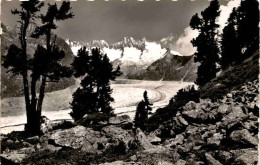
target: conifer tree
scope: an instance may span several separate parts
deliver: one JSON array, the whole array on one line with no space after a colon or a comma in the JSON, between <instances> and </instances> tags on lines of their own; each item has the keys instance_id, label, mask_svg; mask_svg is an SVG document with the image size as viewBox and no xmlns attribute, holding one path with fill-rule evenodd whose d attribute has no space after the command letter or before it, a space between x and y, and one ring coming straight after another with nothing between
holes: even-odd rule
<instances>
[{"instance_id":1,"label":"conifer tree","mask_svg":"<svg viewBox=\"0 0 260 165\"><path fill-rule=\"evenodd\" d=\"M20 33L21 49L14 45L10 46L8 53L3 59L3 66L11 69L14 74L20 74L23 76L24 92L25 98L27 119L27 123L25 126L25 130L30 133L36 134L40 133L40 126L41 114L45 88L47 81L53 82L57 82L63 77L67 77L71 76L71 72L69 68L61 65L60 62L65 55L64 51L60 50L55 43L55 38L52 44L51 41L51 30L57 28L55 24L55 20L64 20L73 16L70 10L70 6L69 2L63 2L60 8L58 9L56 4L54 5L49 5L46 15L37 15L43 5L43 3L36 0L27 1L21 2L21 10L16 9L11 12L14 14L18 14L21 20L19 21L21 24L20 29ZM31 58L28 56L26 51L27 47L27 43L26 38L28 37L27 33L27 29L30 23L31 23L37 18L41 18L43 25L35 28L35 33L31 36L37 38L42 35L46 35L46 48L40 45L38 45L33 57ZM41 80L41 85L39 91L39 98L37 98L36 93L36 84L38 80ZM30 73L31 80L31 84L30 89L28 84L29 82L28 73Z\"/></svg>"},{"instance_id":2,"label":"conifer tree","mask_svg":"<svg viewBox=\"0 0 260 165\"><path fill-rule=\"evenodd\" d=\"M241 56L240 61L244 59L250 55L255 51L259 49L259 2L256 0L243 0L245 1L241 1L241 3L237 10L238 16L238 22L237 31L239 46L241 49Z\"/></svg>"},{"instance_id":3,"label":"conifer tree","mask_svg":"<svg viewBox=\"0 0 260 165\"><path fill-rule=\"evenodd\" d=\"M195 53L194 61L200 63L199 67L198 68L196 84L200 87L204 86L207 82L214 78L219 69L216 64L219 63L219 51L217 37L218 34L217 29L219 26L216 22L217 17L220 15L219 4L218 0L214 0L210 2L210 6L203 11L201 13L201 17L197 14L194 15L191 20L190 23L191 28L195 30L196 28L199 32L199 36L191 41L194 47L197 47L197 51Z\"/></svg>"},{"instance_id":4,"label":"conifer tree","mask_svg":"<svg viewBox=\"0 0 260 165\"><path fill-rule=\"evenodd\" d=\"M237 26L238 22L237 16L237 12L236 8L233 8L233 10L228 19L228 22L226 26L224 27L222 36L221 45L221 51L222 49L221 56L221 68L224 69L236 62L240 57L239 57L241 53L241 49L239 45L238 38Z\"/></svg>"},{"instance_id":5,"label":"conifer tree","mask_svg":"<svg viewBox=\"0 0 260 165\"><path fill-rule=\"evenodd\" d=\"M73 100L71 104L72 110L70 114L75 121L79 120L86 114L97 112L101 112L109 116L113 113L110 103L115 100L111 97L112 91L110 87L110 80L115 80L117 76L121 75L120 68L118 66L116 70L113 70L113 67L109 60L109 58L101 53L100 49L96 48L91 50L91 54L87 51L85 46L78 51L78 55L75 58L72 64L72 68L74 69L74 75L76 78L80 77L84 77L81 82L81 88L78 88L76 92L73 95Z\"/></svg>"},{"instance_id":6,"label":"conifer tree","mask_svg":"<svg viewBox=\"0 0 260 165\"><path fill-rule=\"evenodd\" d=\"M28 78L28 72L30 69L27 53L27 35L28 37L27 30L28 28L30 23L33 23L38 16L38 12L39 12L44 3L37 0L32 0L30 1L25 1L21 2L20 6L20 10L18 9L11 10L11 13L15 15L19 15L20 20L18 21L20 24L20 32L19 33L20 45L16 45L12 44L9 48L8 52L6 56L3 56L3 64L2 64L5 68L9 68L11 72L15 75L21 75L23 78L23 92L25 100L26 111L27 121L27 125L25 126L29 126L25 129L31 133L38 133L39 129L37 125L35 127L34 112L34 111L31 106L30 93Z\"/></svg>"},{"instance_id":7,"label":"conifer tree","mask_svg":"<svg viewBox=\"0 0 260 165\"><path fill-rule=\"evenodd\" d=\"M151 106L152 105L154 105L150 103L147 95L147 91L144 91L143 97L144 99L138 104L134 120L135 125L136 129L138 127L143 130L145 129L145 124L148 119L148 114L150 114L152 109Z\"/></svg>"}]
</instances>

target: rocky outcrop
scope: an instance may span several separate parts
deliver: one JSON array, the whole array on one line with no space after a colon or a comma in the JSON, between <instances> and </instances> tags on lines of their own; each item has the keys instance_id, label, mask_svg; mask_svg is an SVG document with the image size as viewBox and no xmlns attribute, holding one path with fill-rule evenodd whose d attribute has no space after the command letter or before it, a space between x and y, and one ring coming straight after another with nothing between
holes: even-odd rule
<instances>
[{"instance_id":1,"label":"rocky outcrop","mask_svg":"<svg viewBox=\"0 0 260 165\"><path fill-rule=\"evenodd\" d=\"M257 163L258 127L259 102L258 89L258 81L250 82L241 87L240 89L227 94L223 99L213 102L208 99L201 100L197 103L190 101L179 111L175 117L169 121L164 122L155 132L159 134L158 136L166 138L163 144L177 150L177 152L180 156L180 159L186 160L188 163L207 164L212 164L216 165L225 164L253 164Z\"/></svg>"},{"instance_id":2,"label":"rocky outcrop","mask_svg":"<svg viewBox=\"0 0 260 165\"><path fill-rule=\"evenodd\" d=\"M20 164L26 158L32 154L32 153L45 151L52 152L56 152L62 149L66 148L78 150L85 153L94 154L100 154L108 149L114 146L118 146L123 144L128 151L133 144L140 148L145 149L149 149L154 148L144 133L138 127L136 130L132 129L132 123L129 116L124 115L124 116L113 117L109 119L109 122L103 122L98 129L86 127L80 125L76 125L71 123L67 121L64 121L53 123L47 118L43 116L41 127L43 134L41 137L36 136L27 138L17 142L10 139L4 136L4 140L7 145L12 147L16 143L18 143L15 148L11 149L5 149L1 155L2 159L9 164L12 163L16 163Z\"/></svg>"},{"instance_id":3,"label":"rocky outcrop","mask_svg":"<svg viewBox=\"0 0 260 165\"><path fill-rule=\"evenodd\" d=\"M92 130L93 129L82 127L84 126L76 126L76 127L69 129L62 130L58 130L51 134L49 141L50 141L56 145L64 147L70 147L74 149L79 149L86 152L90 152L93 153L98 152L99 148L105 149L107 142L108 144L108 139L103 136L100 132Z\"/></svg>"}]
</instances>

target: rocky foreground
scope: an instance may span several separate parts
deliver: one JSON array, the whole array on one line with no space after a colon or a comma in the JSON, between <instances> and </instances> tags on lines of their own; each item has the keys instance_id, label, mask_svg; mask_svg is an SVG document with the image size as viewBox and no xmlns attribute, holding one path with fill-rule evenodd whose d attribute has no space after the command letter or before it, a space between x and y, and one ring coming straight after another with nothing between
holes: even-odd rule
<instances>
[{"instance_id":1,"label":"rocky foreground","mask_svg":"<svg viewBox=\"0 0 260 165\"><path fill-rule=\"evenodd\" d=\"M258 141L258 119L259 111L258 80L253 82L249 82L237 90L227 94L223 99L213 102L210 100L202 100L198 103L190 101L176 113L178 114L170 120L162 123L158 129L152 132L144 132L138 128L134 128L132 121L127 115L109 118L109 121L92 121L93 117L89 116L76 123L65 121L58 123L52 123L45 117L42 125L43 135L37 136L29 137L20 132L14 132L8 135L1 135L2 145L2 149L1 154L2 164L99 164L110 165L145 164L174 164L178 165L193 164L203 165L204 164L218 165L225 164L257 164L258 160L258 153L257 149Z\"/></svg>"}]
</instances>

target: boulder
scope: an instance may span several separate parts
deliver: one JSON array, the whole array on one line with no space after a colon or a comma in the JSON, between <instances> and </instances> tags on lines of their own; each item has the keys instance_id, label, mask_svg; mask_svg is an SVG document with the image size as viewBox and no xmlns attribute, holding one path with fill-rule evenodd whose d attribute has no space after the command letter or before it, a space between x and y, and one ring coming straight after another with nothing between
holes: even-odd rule
<instances>
[{"instance_id":1,"label":"boulder","mask_svg":"<svg viewBox=\"0 0 260 165\"><path fill-rule=\"evenodd\" d=\"M219 161L212 157L209 153L205 153L205 157L207 161L208 165L222 165Z\"/></svg>"},{"instance_id":2,"label":"boulder","mask_svg":"<svg viewBox=\"0 0 260 165\"><path fill-rule=\"evenodd\" d=\"M176 134L176 137L165 141L164 143L168 146L175 146L179 144L183 144L184 136L182 134L178 134L177 136Z\"/></svg>"},{"instance_id":3,"label":"boulder","mask_svg":"<svg viewBox=\"0 0 260 165\"><path fill-rule=\"evenodd\" d=\"M41 119L41 123L40 127L41 131L45 134L48 132L52 131L52 126L51 122L46 116L42 116Z\"/></svg>"},{"instance_id":4,"label":"boulder","mask_svg":"<svg viewBox=\"0 0 260 165\"><path fill-rule=\"evenodd\" d=\"M258 140L250 134L250 132L246 129L242 129L244 130L237 130L233 131L230 135L230 138L234 141L238 143L241 143L247 145L252 145L257 146L258 144Z\"/></svg>"},{"instance_id":5,"label":"boulder","mask_svg":"<svg viewBox=\"0 0 260 165\"><path fill-rule=\"evenodd\" d=\"M232 150L231 152L234 154L235 158L235 164L246 164L250 165L257 164L258 162L258 153L257 149L248 148L246 149Z\"/></svg>"},{"instance_id":6,"label":"boulder","mask_svg":"<svg viewBox=\"0 0 260 165\"><path fill-rule=\"evenodd\" d=\"M199 104L197 104L196 109L200 109L206 112L209 112L214 105L209 99L201 100L203 99L201 99Z\"/></svg>"},{"instance_id":7,"label":"boulder","mask_svg":"<svg viewBox=\"0 0 260 165\"><path fill-rule=\"evenodd\" d=\"M29 155L21 153L20 153L16 151L14 151L10 153L5 153L1 154L1 163L6 164L17 164L17 165L22 163L22 161Z\"/></svg>"},{"instance_id":8,"label":"boulder","mask_svg":"<svg viewBox=\"0 0 260 165\"><path fill-rule=\"evenodd\" d=\"M214 133L216 134L213 134L213 136L207 139L207 144L216 146L216 147L220 145L221 141L223 138L223 134L218 133Z\"/></svg>"},{"instance_id":9,"label":"boulder","mask_svg":"<svg viewBox=\"0 0 260 165\"><path fill-rule=\"evenodd\" d=\"M157 137L154 132L151 132L151 133L147 135L148 141L153 144L159 144L161 142L161 138Z\"/></svg>"},{"instance_id":10,"label":"boulder","mask_svg":"<svg viewBox=\"0 0 260 165\"><path fill-rule=\"evenodd\" d=\"M188 126L188 122L181 116L178 116L177 118L179 122L183 125Z\"/></svg>"},{"instance_id":11,"label":"boulder","mask_svg":"<svg viewBox=\"0 0 260 165\"><path fill-rule=\"evenodd\" d=\"M27 148L23 148L16 150L9 150L3 151L3 152L0 157L1 157L1 163L6 164L22 164L22 162L23 160L34 152L35 152L35 151L34 147L25 147Z\"/></svg>"},{"instance_id":12,"label":"boulder","mask_svg":"<svg viewBox=\"0 0 260 165\"><path fill-rule=\"evenodd\" d=\"M230 161L231 161L233 157L232 153L231 153L227 151L219 150L221 151L217 151L219 152L217 153L219 158L221 158L219 159L223 161L221 162L224 162L226 164L230 163Z\"/></svg>"},{"instance_id":13,"label":"boulder","mask_svg":"<svg viewBox=\"0 0 260 165\"><path fill-rule=\"evenodd\" d=\"M180 159L173 165L186 165L186 161L181 159Z\"/></svg>"},{"instance_id":14,"label":"boulder","mask_svg":"<svg viewBox=\"0 0 260 165\"><path fill-rule=\"evenodd\" d=\"M185 111L182 112L183 115L193 119L197 119L203 115L204 113L204 111L197 109L193 110Z\"/></svg>"},{"instance_id":15,"label":"boulder","mask_svg":"<svg viewBox=\"0 0 260 165\"><path fill-rule=\"evenodd\" d=\"M119 160L118 161L110 162L102 163L98 165L141 165L141 163L135 162L126 162Z\"/></svg>"},{"instance_id":16,"label":"boulder","mask_svg":"<svg viewBox=\"0 0 260 165\"><path fill-rule=\"evenodd\" d=\"M196 109L197 104L193 101L189 101L183 108L184 111L188 111Z\"/></svg>"},{"instance_id":17,"label":"boulder","mask_svg":"<svg viewBox=\"0 0 260 165\"><path fill-rule=\"evenodd\" d=\"M227 98L232 98L233 94L232 96L232 93L228 93L227 96Z\"/></svg>"},{"instance_id":18,"label":"boulder","mask_svg":"<svg viewBox=\"0 0 260 165\"><path fill-rule=\"evenodd\" d=\"M109 120L109 124L112 125L117 125L123 128L132 128L133 124L131 118L127 115L120 115L122 116L111 117Z\"/></svg>"},{"instance_id":19,"label":"boulder","mask_svg":"<svg viewBox=\"0 0 260 165\"><path fill-rule=\"evenodd\" d=\"M146 136L140 128L137 128L135 134L135 140L141 145L139 146L145 150L148 150L155 147L148 141L148 140Z\"/></svg>"},{"instance_id":20,"label":"boulder","mask_svg":"<svg viewBox=\"0 0 260 165\"><path fill-rule=\"evenodd\" d=\"M60 146L69 147L76 149L79 149L86 152L93 153L97 153L99 149L104 149L108 143L108 139L99 132L95 131L90 128L86 128L82 126L77 126L70 129L61 130L57 130L52 134L51 135L49 139L50 142Z\"/></svg>"},{"instance_id":21,"label":"boulder","mask_svg":"<svg viewBox=\"0 0 260 165\"><path fill-rule=\"evenodd\" d=\"M222 114L227 114L231 112L230 105L224 104L220 104L220 106L219 106L217 111Z\"/></svg>"},{"instance_id":22,"label":"boulder","mask_svg":"<svg viewBox=\"0 0 260 165\"><path fill-rule=\"evenodd\" d=\"M108 141L111 141L116 144L119 144L120 141L124 142L125 145L128 146L128 143L133 140L134 140L134 136L132 131L130 130L125 130L120 127L117 127L113 125L111 125L109 126L103 127L101 131L102 134L110 140Z\"/></svg>"}]
</instances>

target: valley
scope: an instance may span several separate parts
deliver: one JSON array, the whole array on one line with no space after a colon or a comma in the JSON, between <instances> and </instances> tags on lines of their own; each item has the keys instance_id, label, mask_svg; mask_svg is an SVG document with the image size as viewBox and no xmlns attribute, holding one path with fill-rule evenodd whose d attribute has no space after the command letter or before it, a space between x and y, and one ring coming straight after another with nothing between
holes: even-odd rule
<instances>
[{"instance_id":1,"label":"valley","mask_svg":"<svg viewBox=\"0 0 260 165\"><path fill-rule=\"evenodd\" d=\"M137 104L143 99L143 92L147 90L150 101L153 105L153 112L155 112L157 108L163 107L168 104L171 97L180 89L186 86L194 84L191 82L165 81L147 81L139 80L119 79L111 84L113 91L112 95L116 101L112 103L115 113L119 115L123 115L125 114L129 115L132 120L134 117ZM69 114L70 110L70 104L69 104L72 100L72 94L76 89L78 85L74 85L65 89L48 93L46 93L44 102L42 115L46 116L48 118L53 121L61 120L65 119L68 120L72 120ZM10 98L5 98L1 100L2 105L1 109L1 133L8 133L15 130L23 130L26 119L24 100L24 97L14 97Z\"/></svg>"}]
</instances>

